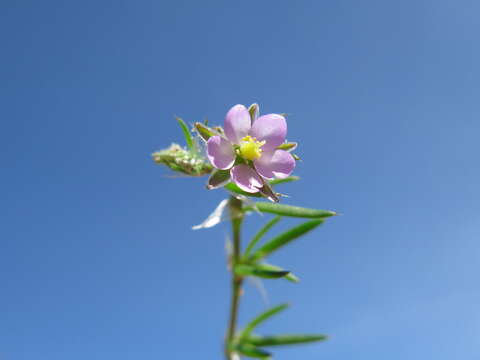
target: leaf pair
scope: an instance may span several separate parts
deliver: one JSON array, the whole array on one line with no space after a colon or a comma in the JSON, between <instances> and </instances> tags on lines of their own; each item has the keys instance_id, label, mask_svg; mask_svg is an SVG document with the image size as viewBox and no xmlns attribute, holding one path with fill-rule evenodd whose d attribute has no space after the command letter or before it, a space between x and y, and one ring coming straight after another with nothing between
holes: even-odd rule
<instances>
[{"instance_id":1,"label":"leaf pair","mask_svg":"<svg viewBox=\"0 0 480 360\"><path fill-rule=\"evenodd\" d=\"M248 245L244 255L244 260L248 260L257 262L284 246L312 230L323 223L327 217L337 215L332 211L304 208L295 206L280 204L276 204L264 202L257 202L253 205L244 209L245 213L256 209L262 212L276 214L277 216L268 222L255 236ZM296 226L284 232L268 241L254 252L254 248L263 236L280 220L282 216L293 217L310 218L314 219Z\"/></svg>"},{"instance_id":2,"label":"leaf pair","mask_svg":"<svg viewBox=\"0 0 480 360\"><path fill-rule=\"evenodd\" d=\"M237 265L234 270L238 275L245 276L254 276L262 278L272 279L285 277L288 281L297 282L300 280L289 271L274 265L259 262L272 253L312 230L323 223L325 218L331 216L336 215L336 213L331 211L303 208L294 206L261 202L257 202L253 206L245 208L244 211L250 211L257 208L260 211L272 213L277 215L260 229L258 233L250 241L242 257L242 263ZM312 218L314 219L301 224L286 231L268 241L262 246L255 250L258 243L271 228L281 220L282 216Z\"/></svg>"},{"instance_id":3,"label":"leaf pair","mask_svg":"<svg viewBox=\"0 0 480 360\"><path fill-rule=\"evenodd\" d=\"M238 275L247 276L253 276L270 279L283 278L283 277L292 282L297 282L300 280L289 271L281 268L277 266L265 263L260 264L250 259L250 255L256 245L261 239L274 225L280 221L281 216L277 216L271 220L263 227L259 231L250 242L246 249L242 258L243 264L237 266L234 270Z\"/></svg>"},{"instance_id":4,"label":"leaf pair","mask_svg":"<svg viewBox=\"0 0 480 360\"><path fill-rule=\"evenodd\" d=\"M327 336L318 334L287 334L267 336L262 336L254 335L253 332L259 325L287 308L289 304L282 304L267 310L256 317L239 333L234 342L233 349L242 355L253 358L266 359L270 359L272 354L259 347L264 346L278 346L310 343L327 340Z\"/></svg>"},{"instance_id":5,"label":"leaf pair","mask_svg":"<svg viewBox=\"0 0 480 360\"><path fill-rule=\"evenodd\" d=\"M251 256L250 259L255 262L259 261L282 247L293 241L312 230L324 222L324 219L316 219L301 224L275 237L256 250Z\"/></svg>"}]
</instances>

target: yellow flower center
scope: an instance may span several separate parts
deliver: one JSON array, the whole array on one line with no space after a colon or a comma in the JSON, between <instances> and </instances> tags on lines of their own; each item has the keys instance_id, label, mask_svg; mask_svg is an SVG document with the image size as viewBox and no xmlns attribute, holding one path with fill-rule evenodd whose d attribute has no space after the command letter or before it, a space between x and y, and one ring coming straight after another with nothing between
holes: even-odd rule
<instances>
[{"instance_id":1,"label":"yellow flower center","mask_svg":"<svg viewBox=\"0 0 480 360\"><path fill-rule=\"evenodd\" d=\"M257 159L261 157L262 151L261 147L265 144L265 141L258 141L250 136L245 136L242 140L240 144L240 153L242 157L249 160L253 160Z\"/></svg>"}]
</instances>

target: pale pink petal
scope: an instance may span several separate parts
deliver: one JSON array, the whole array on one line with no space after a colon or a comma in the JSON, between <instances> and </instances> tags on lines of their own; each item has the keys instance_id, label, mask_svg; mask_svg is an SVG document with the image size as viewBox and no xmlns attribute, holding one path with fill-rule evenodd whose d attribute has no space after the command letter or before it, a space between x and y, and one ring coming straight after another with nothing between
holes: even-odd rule
<instances>
[{"instance_id":1,"label":"pale pink petal","mask_svg":"<svg viewBox=\"0 0 480 360\"><path fill-rule=\"evenodd\" d=\"M296 164L295 160L289 152L282 150L276 150L269 152L264 152L259 159L254 160L254 165L258 173L263 177L268 179L279 178L281 179L287 177L291 174L294 169Z\"/></svg>"},{"instance_id":2,"label":"pale pink petal","mask_svg":"<svg viewBox=\"0 0 480 360\"><path fill-rule=\"evenodd\" d=\"M272 150L284 142L287 132L287 125L286 121L284 117L278 114L267 114L269 115L264 115L258 118L253 124L249 134L253 137L260 141L266 141L266 143L261 149L268 150Z\"/></svg>"},{"instance_id":3,"label":"pale pink petal","mask_svg":"<svg viewBox=\"0 0 480 360\"><path fill-rule=\"evenodd\" d=\"M248 135L248 133L251 128L251 120L250 115L246 107L239 104L232 107L228 112L225 118L224 125L224 131L226 136L231 142L235 144L239 144L242 138Z\"/></svg>"},{"instance_id":4,"label":"pale pink petal","mask_svg":"<svg viewBox=\"0 0 480 360\"><path fill-rule=\"evenodd\" d=\"M221 169L228 169L232 167L235 160L235 154L231 143L227 140L219 136L214 136L208 139L207 146L207 154L208 158L214 167Z\"/></svg>"},{"instance_id":5,"label":"pale pink petal","mask_svg":"<svg viewBox=\"0 0 480 360\"><path fill-rule=\"evenodd\" d=\"M255 171L255 170L244 164L240 164L233 167L230 171L232 179L237 186L244 191L251 193L255 193L259 191L259 190L263 185L262 179L260 177Z\"/></svg>"}]
</instances>

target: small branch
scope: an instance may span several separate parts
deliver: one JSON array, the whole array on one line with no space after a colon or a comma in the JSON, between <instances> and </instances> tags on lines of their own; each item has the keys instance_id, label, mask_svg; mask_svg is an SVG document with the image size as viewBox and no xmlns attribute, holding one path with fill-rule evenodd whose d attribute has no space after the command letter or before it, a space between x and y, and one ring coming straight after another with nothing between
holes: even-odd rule
<instances>
[{"instance_id":1,"label":"small branch","mask_svg":"<svg viewBox=\"0 0 480 360\"><path fill-rule=\"evenodd\" d=\"M232 276L232 293L229 322L225 344L225 355L227 360L233 360L232 352L229 346L235 336L236 331L240 299L243 281L243 277L236 275L233 270L236 264L240 261L241 253L241 227L244 216L242 209L242 201L232 196L229 201L229 209L232 226L233 240L233 252L230 260Z\"/></svg>"}]
</instances>

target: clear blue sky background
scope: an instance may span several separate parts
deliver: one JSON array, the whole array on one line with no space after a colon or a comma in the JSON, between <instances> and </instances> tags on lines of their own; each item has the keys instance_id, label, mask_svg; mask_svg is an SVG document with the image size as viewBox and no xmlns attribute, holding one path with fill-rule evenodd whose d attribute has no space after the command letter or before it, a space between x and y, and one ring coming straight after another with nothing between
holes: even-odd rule
<instances>
[{"instance_id":1,"label":"clear blue sky background","mask_svg":"<svg viewBox=\"0 0 480 360\"><path fill-rule=\"evenodd\" d=\"M202 221L225 195L224 191L204 191L204 179L173 179L150 159L151 152L182 140L173 113L191 122L207 118L220 124L230 105L260 102L262 112L289 112L289 139L300 141L299 183L286 185L281 189L292 196L285 203L336 210L344 214L274 256L274 262L295 271L303 280L298 286L284 281L266 282L272 304L289 301L293 307L260 329L264 332L325 332L333 337L326 343L276 351L276 359L331 360L479 359L480 340L479 151L480 7L477 1L399 1L2 1L0 12L1 64L1 105L0 358L7 360L79 360L220 359L230 288L223 255L227 224L194 233L189 227ZM254 287L246 287L241 320L266 308ZM244 235L252 235L264 221L251 215Z\"/></svg>"}]
</instances>

